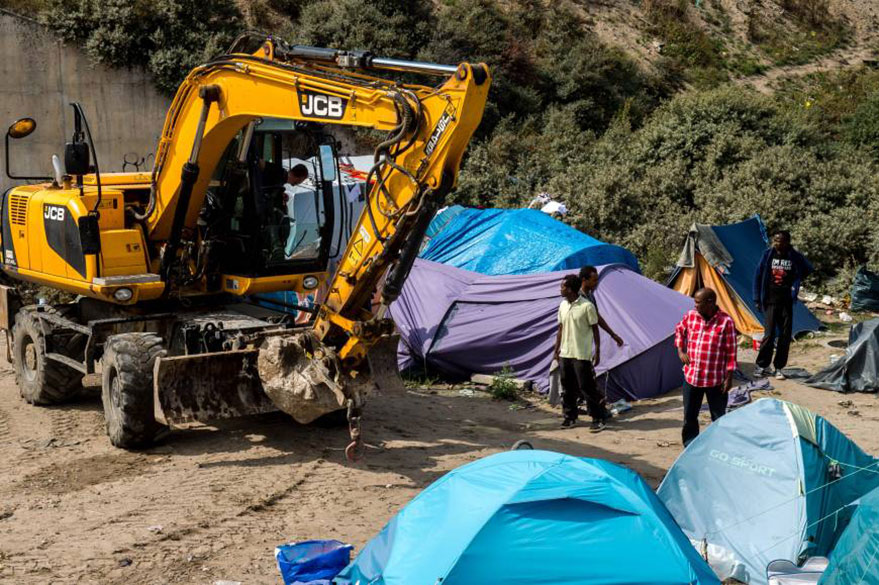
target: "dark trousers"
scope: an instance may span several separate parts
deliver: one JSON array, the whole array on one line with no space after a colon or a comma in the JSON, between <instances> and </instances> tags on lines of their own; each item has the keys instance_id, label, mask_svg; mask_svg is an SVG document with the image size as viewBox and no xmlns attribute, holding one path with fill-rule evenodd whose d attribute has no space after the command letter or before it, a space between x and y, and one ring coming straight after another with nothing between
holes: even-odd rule
<instances>
[{"instance_id":1,"label":"dark trousers","mask_svg":"<svg viewBox=\"0 0 879 585\"><path fill-rule=\"evenodd\" d=\"M559 362L560 372L560 380L563 392L563 412L566 419L576 420L578 416L578 400L581 395L585 396L588 410L594 420L604 420L607 416L607 412L604 399L597 386L591 361L568 358L560 358Z\"/></svg>"},{"instance_id":2,"label":"dark trousers","mask_svg":"<svg viewBox=\"0 0 879 585\"><path fill-rule=\"evenodd\" d=\"M764 335L756 361L758 367L767 368L773 360L773 347L775 351L774 367L779 370L784 368L787 364L790 345L792 337L793 303L792 299L787 302L783 301L766 304L764 307L765 327ZM780 330L780 334L777 334L776 329Z\"/></svg>"},{"instance_id":3,"label":"dark trousers","mask_svg":"<svg viewBox=\"0 0 879 585\"><path fill-rule=\"evenodd\" d=\"M722 385L710 387L695 387L685 381L683 386L684 420L682 432L682 440L685 447L699 434L699 424L698 417L703 401L703 396L707 398L712 421L716 420L725 414L728 397L722 390Z\"/></svg>"}]
</instances>

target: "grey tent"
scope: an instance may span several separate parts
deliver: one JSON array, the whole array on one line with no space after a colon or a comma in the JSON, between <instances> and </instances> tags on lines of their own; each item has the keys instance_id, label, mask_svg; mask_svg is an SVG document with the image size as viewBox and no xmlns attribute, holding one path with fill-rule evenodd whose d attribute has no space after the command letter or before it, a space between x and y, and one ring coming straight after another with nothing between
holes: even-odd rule
<instances>
[{"instance_id":1,"label":"grey tent","mask_svg":"<svg viewBox=\"0 0 879 585\"><path fill-rule=\"evenodd\" d=\"M872 319L867 321L856 324L851 328L848 345L844 356L834 362L828 367L809 378L804 382L809 386L846 393L851 392L879 392L879 319Z\"/></svg>"}]
</instances>

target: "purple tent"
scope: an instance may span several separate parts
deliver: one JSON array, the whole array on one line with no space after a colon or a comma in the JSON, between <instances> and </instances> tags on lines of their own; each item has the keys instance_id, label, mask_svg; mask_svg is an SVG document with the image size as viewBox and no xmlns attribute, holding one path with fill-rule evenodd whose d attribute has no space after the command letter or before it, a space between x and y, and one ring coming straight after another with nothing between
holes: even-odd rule
<instances>
[{"instance_id":1,"label":"purple tent","mask_svg":"<svg viewBox=\"0 0 879 585\"><path fill-rule=\"evenodd\" d=\"M546 392L557 324L556 317L561 298L559 288L562 277L577 271L569 271L503 276L487 276L418 258L405 284L401 296L391 307L391 314L402 336L398 356L401 370L426 366L430 369L454 377L466 377L473 373L494 374L509 365L517 378L533 381L540 391ZM652 281L623 265L599 266L600 283L596 298L602 318L626 341L620 349L602 330L601 335L601 360L596 373L609 398L641 399L664 393L681 385L683 380L681 365L673 345L673 328L692 304L692 299Z\"/></svg>"}]
</instances>

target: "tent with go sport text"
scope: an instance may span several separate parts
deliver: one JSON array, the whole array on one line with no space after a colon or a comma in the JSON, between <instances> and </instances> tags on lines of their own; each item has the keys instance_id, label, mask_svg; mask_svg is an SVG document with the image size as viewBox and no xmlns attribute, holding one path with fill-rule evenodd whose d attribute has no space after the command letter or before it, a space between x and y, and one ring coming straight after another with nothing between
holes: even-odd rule
<instances>
[{"instance_id":1,"label":"tent with go sport text","mask_svg":"<svg viewBox=\"0 0 879 585\"><path fill-rule=\"evenodd\" d=\"M867 454L825 419L789 402L765 398L726 415L713 423L688 446L670 469L658 491L659 496L694 546L706 556L720 579L733 578L744 583L767 585L766 568L772 560L786 559L794 563L811 556L828 556L851 516L852 503L879 486L879 460Z\"/></svg>"}]
</instances>

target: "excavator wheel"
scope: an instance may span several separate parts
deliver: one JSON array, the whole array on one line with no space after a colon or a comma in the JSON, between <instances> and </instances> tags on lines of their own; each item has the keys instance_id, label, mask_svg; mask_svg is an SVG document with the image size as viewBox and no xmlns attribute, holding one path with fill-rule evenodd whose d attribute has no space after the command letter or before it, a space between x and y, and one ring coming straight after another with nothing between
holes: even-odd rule
<instances>
[{"instance_id":1,"label":"excavator wheel","mask_svg":"<svg viewBox=\"0 0 879 585\"><path fill-rule=\"evenodd\" d=\"M77 395L82 390L82 374L66 365L46 358L46 341L40 319L35 314L35 309L27 307L17 312L12 330L13 348L12 354L15 377L21 395L29 404L46 405L61 403ZM84 348L85 340L82 335L74 335L69 341L64 353L68 356L74 356ZM43 311L58 313L55 309L46 306Z\"/></svg>"},{"instance_id":2,"label":"excavator wheel","mask_svg":"<svg viewBox=\"0 0 879 585\"><path fill-rule=\"evenodd\" d=\"M144 448L154 443L167 428L155 420L154 409L153 378L154 365L157 358L167 354L162 338L154 333L135 332L112 335L105 343L102 361L102 399L107 433L113 446L128 449Z\"/></svg>"}]
</instances>

